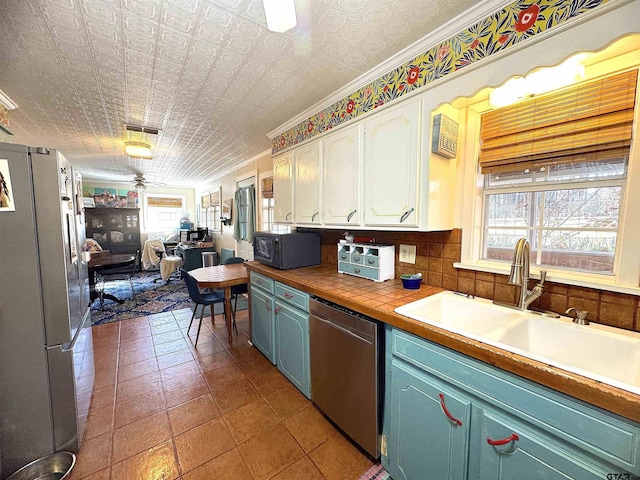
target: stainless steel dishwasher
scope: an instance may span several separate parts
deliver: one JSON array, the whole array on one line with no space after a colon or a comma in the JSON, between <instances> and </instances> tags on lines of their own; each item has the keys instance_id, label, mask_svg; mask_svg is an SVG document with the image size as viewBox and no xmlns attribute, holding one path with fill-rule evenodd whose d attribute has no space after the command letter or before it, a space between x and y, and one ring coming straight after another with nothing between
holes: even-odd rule
<instances>
[{"instance_id":1,"label":"stainless steel dishwasher","mask_svg":"<svg viewBox=\"0 0 640 480\"><path fill-rule=\"evenodd\" d=\"M380 322L325 300L312 298L309 303L310 311L310 359L312 400L332 421L375 459L380 456L379 436L381 423L383 384L383 351L384 331Z\"/></svg>"}]
</instances>

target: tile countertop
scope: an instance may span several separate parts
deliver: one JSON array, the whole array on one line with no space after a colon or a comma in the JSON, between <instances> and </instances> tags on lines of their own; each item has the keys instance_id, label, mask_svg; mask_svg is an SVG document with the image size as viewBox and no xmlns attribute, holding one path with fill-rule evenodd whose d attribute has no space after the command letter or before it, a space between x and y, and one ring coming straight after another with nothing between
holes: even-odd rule
<instances>
[{"instance_id":1,"label":"tile countertop","mask_svg":"<svg viewBox=\"0 0 640 480\"><path fill-rule=\"evenodd\" d=\"M288 270L278 270L253 261L244 263L249 270L258 272L290 286L339 304L426 339L573 397L620 415L633 421L640 422L640 395L635 394L507 351L409 318L393 312L397 307L444 290L422 284L419 290L405 290L399 278L380 283L344 274L338 274L335 265L324 265Z\"/></svg>"}]
</instances>

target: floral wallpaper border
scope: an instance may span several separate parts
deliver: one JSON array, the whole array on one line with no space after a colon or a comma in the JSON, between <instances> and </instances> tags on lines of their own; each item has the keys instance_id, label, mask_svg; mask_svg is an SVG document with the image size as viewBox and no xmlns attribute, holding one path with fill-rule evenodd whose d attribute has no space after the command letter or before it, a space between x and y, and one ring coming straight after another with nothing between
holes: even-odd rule
<instances>
[{"instance_id":1,"label":"floral wallpaper border","mask_svg":"<svg viewBox=\"0 0 640 480\"><path fill-rule=\"evenodd\" d=\"M529 39L562 24L611 0L541 0L533 2L529 0L516 0L496 13L444 41L359 89L273 139L272 150L273 154L300 143L357 117L417 89Z\"/></svg>"}]
</instances>

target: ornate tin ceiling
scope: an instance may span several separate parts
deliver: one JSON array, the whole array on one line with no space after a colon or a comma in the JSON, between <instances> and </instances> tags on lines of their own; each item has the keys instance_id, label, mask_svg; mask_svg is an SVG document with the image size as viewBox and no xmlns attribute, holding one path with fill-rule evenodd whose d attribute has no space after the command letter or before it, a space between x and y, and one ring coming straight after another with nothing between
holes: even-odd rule
<instances>
[{"instance_id":1,"label":"ornate tin ceiling","mask_svg":"<svg viewBox=\"0 0 640 480\"><path fill-rule=\"evenodd\" d=\"M143 173L148 180L174 185L194 186L216 178L249 158L271 148L268 133L475 4L472 0L296 0L298 26L283 34L268 32L261 0L4 0L0 1L0 88L20 106L11 113L11 142L58 148L91 179L132 180L135 173ZM123 150L126 139L151 143L153 160L130 159ZM126 123L160 128L159 135L126 131Z\"/></svg>"}]
</instances>

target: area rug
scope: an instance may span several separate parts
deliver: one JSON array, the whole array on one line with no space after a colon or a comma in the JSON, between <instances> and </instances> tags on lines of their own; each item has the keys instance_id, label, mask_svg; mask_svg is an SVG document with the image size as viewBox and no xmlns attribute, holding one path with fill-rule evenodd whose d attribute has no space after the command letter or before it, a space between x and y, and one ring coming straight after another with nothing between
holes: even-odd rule
<instances>
[{"instance_id":1,"label":"area rug","mask_svg":"<svg viewBox=\"0 0 640 480\"><path fill-rule=\"evenodd\" d=\"M373 466L358 479L361 480L390 480L390 477L388 473L381 464L378 464Z\"/></svg>"},{"instance_id":2,"label":"area rug","mask_svg":"<svg viewBox=\"0 0 640 480\"><path fill-rule=\"evenodd\" d=\"M186 308L193 308L193 303L190 298L185 283L180 279L172 278L169 284L161 281L156 283L152 282L159 277L159 272L139 272L133 279L133 283L135 294L133 298L129 281L106 281L104 291L126 301L121 304L105 299L103 311L100 307L99 299L94 300L91 306L92 325L97 325ZM247 309L247 299L240 297L237 304L238 311ZM223 304L215 304L214 313L219 315L223 310Z\"/></svg>"}]
</instances>

